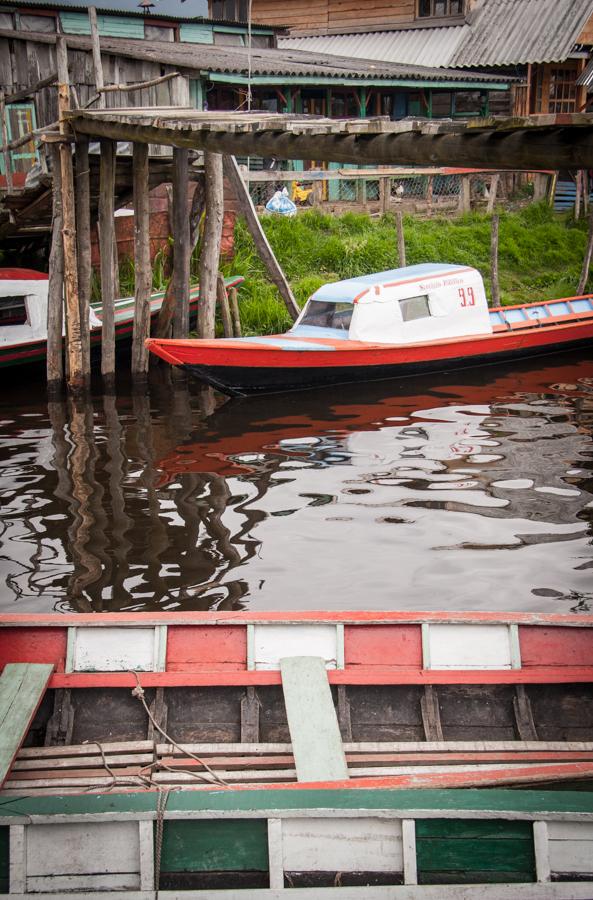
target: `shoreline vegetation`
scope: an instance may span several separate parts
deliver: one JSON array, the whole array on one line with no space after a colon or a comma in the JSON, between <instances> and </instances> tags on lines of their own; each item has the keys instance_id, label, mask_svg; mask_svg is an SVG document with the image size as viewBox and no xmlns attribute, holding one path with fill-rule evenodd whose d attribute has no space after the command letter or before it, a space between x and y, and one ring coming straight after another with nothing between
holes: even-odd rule
<instances>
[{"instance_id":1,"label":"shoreline vegetation","mask_svg":"<svg viewBox=\"0 0 593 900\"><path fill-rule=\"evenodd\" d=\"M395 218L392 214L371 218L368 214L351 213L335 216L312 209L291 218L266 214L260 217L265 231L300 306L324 283L399 267ZM544 201L515 212L499 211L499 280L502 306L575 296L586 248L588 223L584 218L576 222L570 214L554 212ZM487 296L491 299L490 266L491 216L476 211L460 217L423 219L412 216L403 217L407 265L428 262L444 262L476 267L484 277ZM224 276L241 275L246 279L239 295L243 335L271 334L286 331L292 323L274 285L268 280L244 221L239 218L235 228L235 255L220 265ZM133 294L133 261L123 260L120 269L122 295ZM154 264L154 290L164 290L167 281L161 257ZM197 281L199 244L192 257L192 281ZM590 276L586 291L593 291L593 280Z\"/></svg>"}]
</instances>

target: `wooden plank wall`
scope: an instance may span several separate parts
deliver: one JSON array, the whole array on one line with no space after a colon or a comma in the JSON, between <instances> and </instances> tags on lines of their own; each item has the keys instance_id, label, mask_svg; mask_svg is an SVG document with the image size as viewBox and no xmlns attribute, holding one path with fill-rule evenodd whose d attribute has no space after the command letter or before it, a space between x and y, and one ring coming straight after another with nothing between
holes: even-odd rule
<instances>
[{"instance_id":1,"label":"wooden plank wall","mask_svg":"<svg viewBox=\"0 0 593 900\"><path fill-rule=\"evenodd\" d=\"M593 44L593 14L586 24L578 38L576 43L581 44Z\"/></svg>"},{"instance_id":2,"label":"wooden plank wall","mask_svg":"<svg viewBox=\"0 0 593 900\"><path fill-rule=\"evenodd\" d=\"M397 4L386 0L366 0L361 4L360 0L319 0L314 5L307 0L294 0L289 4L279 4L274 0L254 0L253 5L253 19L261 24L284 25L292 31L339 31L374 29L409 24L415 20L415 0L400 0Z\"/></svg>"}]
</instances>

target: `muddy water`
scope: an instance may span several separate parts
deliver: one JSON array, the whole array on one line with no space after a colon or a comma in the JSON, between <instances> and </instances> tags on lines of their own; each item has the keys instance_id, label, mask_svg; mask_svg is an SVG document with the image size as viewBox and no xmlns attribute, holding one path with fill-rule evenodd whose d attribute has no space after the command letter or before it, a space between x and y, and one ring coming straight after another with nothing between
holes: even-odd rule
<instances>
[{"instance_id":1,"label":"muddy water","mask_svg":"<svg viewBox=\"0 0 593 900\"><path fill-rule=\"evenodd\" d=\"M0 544L1 610L14 612L204 609L467 609L569 611L593 611L593 361L573 355L504 368L361 387L232 401L196 385L176 386L162 373L144 394L133 394L124 384L116 398L97 396L89 404L46 403L38 385L5 373L0 408L0 485L2 509Z\"/></svg>"}]
</instances>

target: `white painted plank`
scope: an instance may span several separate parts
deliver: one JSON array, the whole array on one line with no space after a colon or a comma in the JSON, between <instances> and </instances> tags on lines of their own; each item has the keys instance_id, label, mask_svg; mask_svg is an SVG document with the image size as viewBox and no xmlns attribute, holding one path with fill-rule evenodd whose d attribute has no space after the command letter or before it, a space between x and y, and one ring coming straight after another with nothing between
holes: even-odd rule
<instances>
[{"instance_id":1,"label":"white painted plank","mask_svg":"<svg viewBox=\"0 0 593 900\"><path fill-rule=\"evenodd\" d=\"M418 880L417 869L416 838L416 832L415 821L412 819L403 819L401 823L402 840L403 860L404 882L408 885L416 885Z\"/></svg>"},{"instance_id":2,"label":"white painted plank","mask_svg":"<svg viewBox=\"0 0 593 900\"><path fill-rule=\"evenodd\" d=\"M26 891L26 846L25 827L22 825L11 825L9 831L9 889L11 893Z\"/></svg>"},{"instance_id":3,"label":"white painted plank","mask_svg":"<svg viewBox=\"0 0 593 900\"><path fill-rule=\"evenodd\" d=\"M283 824L281 819L277 818L269 818L267 822L268 834L269 881L270 888L281 889L284 887L284 873L282 849L283 841Z\"/></svg>"},{"instance_id":4,"label":"white painted plank","mask_svg":"<svg viewBox=\"0 0 593 900\"><path fill-rule=\"evenodd\" d=\"M428 649L425 642L425 668L436 669L510 669L512 665L511 643L509 628L505 625L430 624L426 626Z\"/></svg>"},{"instance_id":5,"label":"white painted plank","mask_svg":"<svg viewBox=\"0 0 593 900\"><path fill-rule=\"evenodd\" d=\"M348 770L339 727L323 659L318 657L302 656L280 659L282 684L296 770L298 781L327 781L344 780L348 778Z\"/></svg>"},{"instance_id":6,"label":"white painted plank","mask_svg":"<svg viewBox=\"0 0 593 900\"><path fill-rule=\"evenodd\" d=\"M254 669L259 670L274 670L280 668L280 657L303 656L317 656L323 659L328 669L336 669L338 656L337 643L337 633L335 625L301 624L273 625L263 625L255 624L254 629Z\"/></svg>"},{"instance_id":7,"label":"white painted plank","mask_svg":"<svg viewBox=\"0 0 593 900\"><path fill-rule=\"evenodd\" d=\"M593 873L593 823L559 822L550 822L547 824L549 841L549 854L550 868L552 872L575 873Z\"/></svg>"},{"instance_id":8,"label":"white painted plank","mask_svg":"<svg viewBox=\"0 0 593 900\"><path fill-rule=\"evenodd\" d=\"M29 825L26 830L26 861L27 889L37 891L50 890L55 891L88 888L136 889L140 887L140 855L138 822L125 822L87 823L83 824ZM110 881L109 885L105 883L105 877Z\"/></svg>"},{"instance_id":9,"label":"white painted plank","mask_svg":"<svg viewBox=\"0 0 593 900\"><path fill-rule=\"evenodd\" d=\"M346 872L365 871L385 872L392 871L403 872L402 835L400 822L367 817L355 819L342 818L322 819L283 819L283 863L285 871L342 871Z\"/></svg>"},{"instance_id":10,"label":"white painted plank","mask_svg":"<svg viewBox=\"0 0 593 900\"><path fill-rule=\"evenodd\" d=\"M545 821L535 821L533 824L534 848L536 873L536 880L539 882L549 882L551 875L549 853L548 830L548 823Z\"/></svg>"},{"instance_id":11,"label":"white painted plank","mask_svg":"<svg viewBox=\"0 0 593 900\"><path fill-rule=\"evenodd\" d=\"M92 627L76 627L75 632L75 643L72 656L72 671L125 671L129 670L152 671L156 668L155 650L157 645L154 628L138 628L108 627L99 629Z\"/></svg>"},{"instance_id":12,"label":"white painted plank","mask_svg":"<svg viewBox=\"0 0 593 900\"><path fill-rule=\"evenodd\" d=\"M149 820L147 821L142 820L138 822L139 836L139 856L140 874L139 887L143 890L151 890L154 886L155 879L154 858L154 833L153 822Z\"/></svg>"}]
</instances>

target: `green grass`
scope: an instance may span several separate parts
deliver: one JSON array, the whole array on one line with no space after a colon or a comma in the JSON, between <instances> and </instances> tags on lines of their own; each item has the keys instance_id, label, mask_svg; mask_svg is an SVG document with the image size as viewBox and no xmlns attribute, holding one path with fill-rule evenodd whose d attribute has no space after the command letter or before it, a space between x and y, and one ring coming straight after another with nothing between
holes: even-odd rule
<instances>
[{"instance_id":1,"label":"green grass","mask_svg":"<svg viewBox=\"0 0 593 900\"><path fill-rule=\"evenodd\" d=\"M376 219L355 212L335 217L311 210L289 219L278 216L262 216L263 227L299 303L303 304L311 293L323 283L398 267L397 248L394 217L389 215ZM555 213L544 203L531 205L519 212L500 213L499 277L502 303L509 304L557 298L574 294L579 280L587 237L587 221L574 222L569 216ZM474 266L482 273L490 296L490 217L478 212L457 218L422 220L412 217L404 218L407 263L442 262ZM224 265L224 275L241 274L247 280L240 292L242 322L245 334L273 333L285 330L291 323L275 287L268 281L244 222L238 221L235 231L236 250L234 259ZM593 278L587 288L593 291Z\"/></svg>"}]
</instances>

